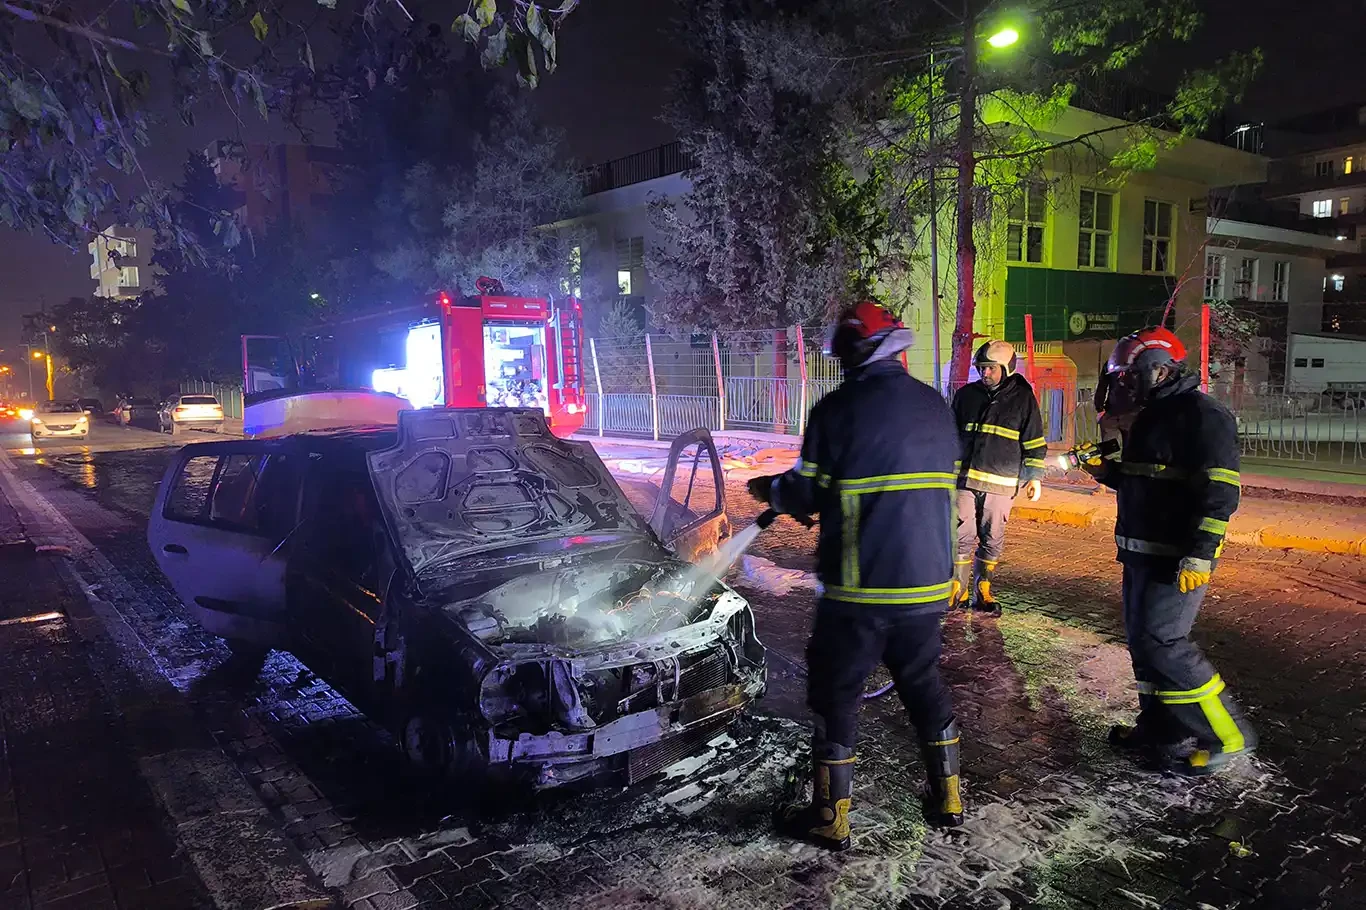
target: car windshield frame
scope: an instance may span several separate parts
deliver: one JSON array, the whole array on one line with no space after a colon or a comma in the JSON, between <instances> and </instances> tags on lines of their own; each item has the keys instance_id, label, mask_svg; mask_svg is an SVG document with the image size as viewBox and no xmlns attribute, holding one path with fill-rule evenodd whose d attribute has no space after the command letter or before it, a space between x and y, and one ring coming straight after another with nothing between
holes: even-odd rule
<instances>
[{"instance_id":1,"label":"car windshield frame","mask_svg":"<svg viewBox=\"0 0 1366 910\"><path fill-rule=\"evenodd\" d=\"M48 401L46 402L41 402L36 409L36 413L43 414L57 414L84 413L84 409L76 401Z\"/></svg>"}]
</instances>

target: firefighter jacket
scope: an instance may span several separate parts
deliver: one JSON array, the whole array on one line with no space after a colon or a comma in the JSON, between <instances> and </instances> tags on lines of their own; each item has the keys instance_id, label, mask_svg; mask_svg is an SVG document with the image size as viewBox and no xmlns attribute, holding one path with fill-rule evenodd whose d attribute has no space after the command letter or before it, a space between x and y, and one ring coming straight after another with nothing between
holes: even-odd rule
<instances>
[{"instance_id":1,"label":"firefighter jacket","mask_svg":"<svg viewBox=\"0 0 1366 910\"><path fill-rule=\"evenodd\" d=\"M1031 386L1021 375L1013 374L1006 377L996 390L990 390L980 381L964 386L954 397L953 412L961 443L957 484L959 488L1014 496L1020 484L1043 477L1046 469L1047 444L1043 434L1041 415Z\"/></svg>"},{"instance_id":2,"label":"firefighter jacket","mask_svg":"<svg viewBox=\"0 0 1366 910\"><path fill-rule=\"evenodd\" d=\"M816 567L827 599L921 612L941 611L947 606L953 569L953 507L955 438L950 410L935 390L909 376L898 360L884 360L850 373L842 384L812 409L798 464L773 482L771 503L778 511L796 515L821 515Z\"/></svg>"},{"instance_id":3,"label":"firefighter jacket","mask_svg":"<svg viewBox=\"0 0 1366 910\"><path fill-rule=\"evenodd\" d=\"M1182 557L1211 560L1220 555L1229 520L1240 502L1239 449L1235 419L1225 407L1198 390L1199 376L1184 376L1154 391L1154 397L1138 413L1125 438L1119 462L1110 461L1100 480L1116 490L1118 503L1116 534L1119 562L1174 570Z\"/></svg>"}]
</instances>

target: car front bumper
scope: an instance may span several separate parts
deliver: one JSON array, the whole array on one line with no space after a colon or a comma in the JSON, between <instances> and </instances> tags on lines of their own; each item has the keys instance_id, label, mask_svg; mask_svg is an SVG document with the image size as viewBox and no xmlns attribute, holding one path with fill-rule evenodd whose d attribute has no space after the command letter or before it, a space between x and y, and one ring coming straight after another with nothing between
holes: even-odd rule
<instances>
[{"instance_id":1,"label":"car front bumper","mask_svg":"<svg viewBox=\"0 0 1366 910\"><path fill-rule=\"evenodd\" d=\"M56 427L45 425L40 427L31 425L30 431L33 438L60 437L85 437L88 432L88 425L78 425L67 427Z\"/></svg>"}]
</instances>

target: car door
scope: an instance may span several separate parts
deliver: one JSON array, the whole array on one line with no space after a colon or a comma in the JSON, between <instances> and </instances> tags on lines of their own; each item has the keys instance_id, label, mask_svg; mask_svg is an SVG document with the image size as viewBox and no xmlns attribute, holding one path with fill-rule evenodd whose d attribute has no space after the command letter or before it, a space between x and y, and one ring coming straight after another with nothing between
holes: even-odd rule
<instances>
[{"instance_id":1,"label":"car door","mask_svg":"<svg viewBox=\"0 0 1366 910\"><path fill-rule=\"evenodd\" d=\"M172 461L159 488L148 527L148 542L157 564L196 620L207 630L228 640L281 649L292 647L286 611L284 544L297 523L300 457L281 444L244 442L220 444L199 444L182 449Z\"/></svg>"},{"instance_id":2,"label":"car door","mask_svg":"<svg viewBox=\"0 0 1366 910\"><path fill-rule=\"evenodd\" d=\"M311 453L304 480L302 521L291 547L286 586L292 635L310 663L355 701L367 702L374 693L375 630L388 577L393 573L393 561L388 557L383 518L361 452Z\"/></svg>"},{"instance_id":3,"label":"car door","mask_svg":"<svg viewBox=\"0 0 1366 910\"><path fill-rule=\"evenodd\" d=\"M711 554L730 533L725 507L724 474L715 444L706 428L698 428L680 435L672 442L660 487L660 492L650 520L651 527L663 542L682 558L694 562Z\"/></svg>"}]
</instances>

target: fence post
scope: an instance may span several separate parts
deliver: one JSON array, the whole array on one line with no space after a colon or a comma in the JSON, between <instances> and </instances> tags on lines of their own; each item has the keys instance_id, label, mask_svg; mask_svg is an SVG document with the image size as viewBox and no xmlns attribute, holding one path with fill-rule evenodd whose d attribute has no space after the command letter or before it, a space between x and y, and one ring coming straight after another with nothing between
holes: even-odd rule
<instances>
[{"instance_id":1,"label":"fence post","mask_svg":"<svg viewBox=\"0 0 1366 910\"><path fill-rule=\"evenodd\" d=\"M590 349L594 372L595 382L598 395L598 409L599 435L601 439L605 434L605 399L602 388L596 344L596 339L589 339Z\"/></svg>"},{"instance_id":2,"label":"fence post","mask_svg":"<svg viewBox=\"0 0 1366 910\"><path fill-rule=\"evenodd\" d=\"M794 329L798 355L800 390L799 398L798 435L804 435L806 424L808 408L808 369L804 341L804 332L801 325L796 325Z\"/></svg>"},{"instance_id":3,"label":"fence post","mask_svg":"<svg viewBox=\"0 0 1366 910\"><path fill-rule=\"evenodd\" d=\"M711 339L711 343L716 379L719 403L719 415L718 432L724 431L726 424L726 392L719 349L719 342L717 334L713 332Z\"/></svg>"},{"instance_id":4,"label":"fence post","mask_svg":"<svg viewBox=\"0 0 1366 910\"><path fill-rule=\"evenodd\" d=\"M1210 308L1208 303L1202 305L1201 316L1201 391L1208 393L1209 383L1210 337Z\"/></svg>"},{"instance_id":5,"label":"fence post","mask_svg":"<svg viewBox=\"0 0 1366 910\"><path fill-rule=\"evenodd\" d=\"M648 332L645 336L645 344L650 382L651 396L652 422L653 440L659 441L659 415L657 385L652 350L651 338Z\"/></svg>"}]
</instances>

